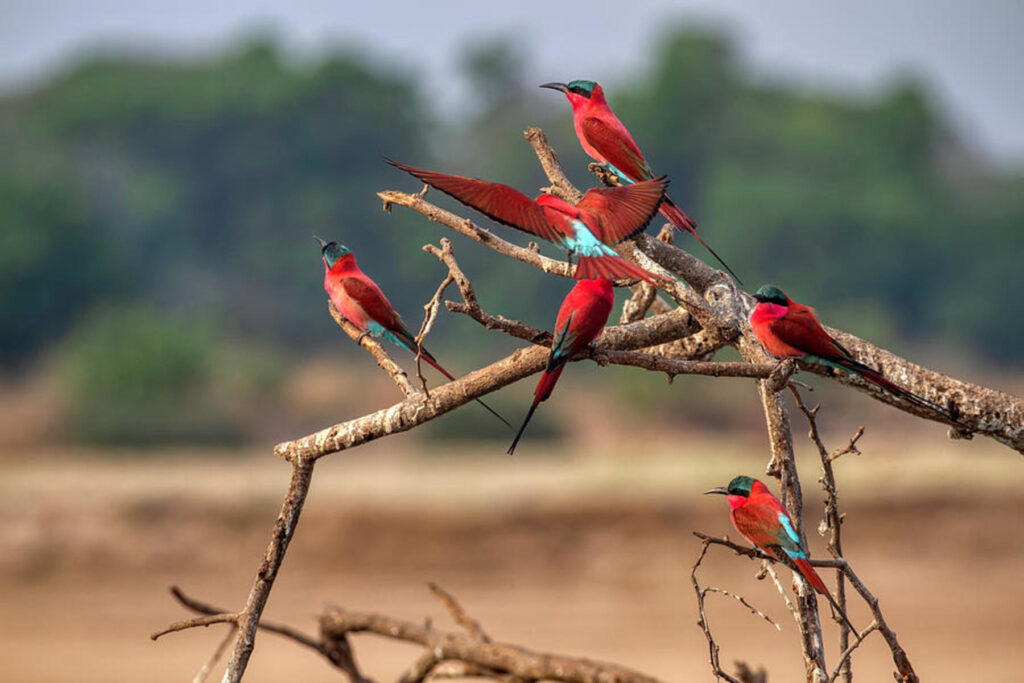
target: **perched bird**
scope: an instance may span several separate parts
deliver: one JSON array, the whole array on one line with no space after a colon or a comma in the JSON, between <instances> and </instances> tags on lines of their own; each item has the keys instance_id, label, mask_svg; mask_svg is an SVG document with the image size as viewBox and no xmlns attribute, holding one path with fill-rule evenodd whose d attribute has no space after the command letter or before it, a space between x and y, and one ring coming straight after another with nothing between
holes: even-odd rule
<instances>
[{"instance_id":1,"label":"perched bird","mask_svg":"<svg viewBox=\"0 0 1024 683\"><path fill-rule=\"evenodd\" d=\"M362 332L360 339L365 335L385 339L416 354L417 342L382 291L357 265L355 257L347 247L333 241L327 242L317 236L313 238L320 243L322 256L325 266L324 287L331 301L339 313ZM455 377L445 370L427 350L420 345L419 350L424 360L449 380L454 381ZM515 429L509 422L484 402L477 399L480 404L510 428Z\"/></svg>"},{"instance_id":2,"label":"perched bird","mask_svg":"<svg viewBox=\"0 0 1024 683\"><path fill-rule=\"evenodd\" d=\"M584 150L590 157L604 164L624 183L640 182L655 177L651 169L627 128L619 120L607 104L601 86L590 80L575 80L565 84L556 82L543 84L539 87L562 91L572 105L575 131ZM742 283L733 271L697 233L696 222L674 203L666 193L660 208L661 214L677 228L689 231L740 284Z\"/></svg>"},{"instance_id":3,"label":"perched bird","mask_svg":"<svg viewBox=\"0 0 1024 683\"><path fill-rule=\"evenodd\" d=\"M639 279L651 282L654 275L618 255L611 246L636 235L646 227L657 211L668 182L664 176L621 188L593 188L587 191L579 203L574 206L550 194L542 194L535 200L505 184L418 169L389 159L388 162L500 223L552 242L577 256L576 279L608 278Z\"/></svg>"},{"instance_id":4,"label":"perched bird","mask_svg":"<svg viewBox=\"0 0 1024 683\"><path fill-rule=\"evenodd\" d=\"M521 426L507 452L512 454L539 403L549 398L567 362L582 350L601 333L608 319L613 303L613 289L610 280L601 278L579 280L560 305L553 334L554 339L547 365L536 387L533 401Z\"/></svg>"},{"instance_id":5,"label":"perched bird","mask_svg":"<svg viewBox=\"0 0 1024 683\"><path fill-rule=\"evenodd\" d=\"M821 578L809 563L795 526L782 504L761 481L748 476L738 476L733 478L727 487L716 487L704 493L726 495L731 508L730 517L734 526L743 537L768 555L798 571L816 591L826 596L833 608L842 618L853 632L857 633L844 612L836 602Z\"/></svg>"},{"instance_id":6,"label":"perched bird","mask_svg":"<svg viewBox=\"0 0 1024 683\"><path fill-rule=\"evenodd\" d=\"M855 360L848 350L826 332L819 321L813 308L794 302L775 285L763 285L753 296L758 302L749 319L753 333L769 353L779 359L790 357L819 362L827 366L844 370L855 374L916 406L932 410L959 424L958 420L948 410L937 404L902 388L884 377L880 372Z\"/></svg>"}]
</instances>

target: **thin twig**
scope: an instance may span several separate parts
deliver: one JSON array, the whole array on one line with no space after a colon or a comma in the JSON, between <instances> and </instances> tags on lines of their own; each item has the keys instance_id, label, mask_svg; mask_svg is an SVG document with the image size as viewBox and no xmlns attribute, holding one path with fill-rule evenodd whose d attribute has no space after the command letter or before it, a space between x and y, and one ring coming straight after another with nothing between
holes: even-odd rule
<instances>
[{"instance_id":1,"label":"thin twig","mask_svg":"<svg viewBox=\"0 0 1024 683\"><path fill-rule=\"evenodd\" d=\"M448 286L455 281L450 271L442 281L433 296L424 307L425 315L415 339L417 348L415 356L417 375L420 381L423 393L429 399L429 390L422 372L423 341L431 330L436 319L443 295ZM427 247L433 246L428 244L423 251L429 251Z\"/></svg>"},{"instance_id":2,"label":"thin twig","mask_svg":"<svg viewBox=\"0 0 1024 683\"><path fill-rule=\"evenodd\" d=\"M491 638L483 629L477 621L469 616L454 597L434 582L427 583L429 589L442 603L447 609L456 623L462 627L479 642L486 643L492 642Z\"/></svg>"},{"instance_id":3,"label":"thin twig","mask_svg":"<svg viewBox=\"0 0 1024 683\"><path fill-rule=\"evenodd\" d=\"M702 546L701 551L691 570L691 580L697 597L699 618L698 625L702 630L708 642L709 652L709 661L713 673L716 677L732 683L743 683L721 669L719 657L720 647L715 640L712 634L705 607L705 592L702 588L697 577L697 571L708 551L710 544L706 539Z\"/></svg>"},{"instance_id":4,"label":"thin twig","mask_svg":"<svg viewBox=\"0 0 1024 683\"><path fill-rule=\"evenodd\" d=\"M825 514L820 531L830 534L826 546L833 558L838 559L842 557L841 528L843 517L838 510L838 495L832 462L845 453L857 452L856 442L864 434L864 426L860 427L856 434L851 438L846 448L830 454L826 448L819 434L816 419L820 406L809 408L805 405L799 391L794 387L790 388L798 407L805 416L809 425L809 437L817 448L823 469L822 486L825 493ZM839 647L841 652L852 652L849 641L850 629L842 615L834 614L832 618L840 624ZM838 572L836 579L836 601L842 613L846 615L847 605L844 576L842 572ZM846 683L852 683L852 663L847 655L839 667Z\"/></svg>"},{"instance_id":5,"label":"thin twig","mask_svg":"<svg viewBox=\"0 0 1024 683\"><path fill-rule=\"evenodd\" d=\"M206 627L214 624L225 623L237 624L241 615L234 613L222 613L211 615L192 618L175 622L163 629L152 633L150 636L154 641L167 634L197 627Z\"/></svg>"},{"instance_id":6,"label":"thin twig","mask_svg":"<svg viewBox=\"0 0 1024 683\"><path fill-rule=\"evenodd\" d=\"M856 650L870 633L878 629L878 623L873 621L868 627L856 635L855 641L847 646L841 653L839 662L829 677L827 683L834 683L842 673L844 680L848 681L852 680L852 672L850 666L850 658L854 650Z\"/></svg>"},{"instance_id":7,"label":"thin twig","mask_svg":"<svg viewBox=\"0 0 1024 683\"><path fill-rule=\"evenodd\" d=\"M237 629L237 625L232 625L221 642L207 661L193 679L193 683L205 683L210 674L221 658L229 645L234 639Z\"/></svg>"},{"instance_id":8,"label":"thin twig","mask_svg":"<svg viewBox=\"0 0 1024 683\"><path fill-rule=\"evenodd\" d=\"M734 599L744 606L753 614L759 617L781 632L781 627L766 614L748 603L744 597L726 590L712 586L704 587L704 593L711 592L718 593Z\"/></svg>"}]
</instances>

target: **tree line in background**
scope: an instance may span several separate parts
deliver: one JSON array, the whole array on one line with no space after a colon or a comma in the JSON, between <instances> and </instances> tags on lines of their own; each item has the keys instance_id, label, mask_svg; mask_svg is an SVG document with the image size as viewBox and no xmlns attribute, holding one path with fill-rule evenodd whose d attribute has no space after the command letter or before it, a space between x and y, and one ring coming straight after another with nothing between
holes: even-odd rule
<instances>
[{"instance_id":1,"label":"tree line in background","mask_svg":"<svg viewBox=\"0 0 1024 683\"><path fill-rule=\"evenodd\" d=\"M32 89L0 98L0 267L0 313L8 324L0 341L0 361L10 375L55 355L69 366L74 401L97 408L81 417L104 437L103 419L150 431L138 406L192 406L200 423L209 415L191 395L225 374L244 392L274 381L274 355L323 349L353 353L325 315L316 234L346 243L385 287L395 306L413 322L442 273L418 250L437 233L408 215L381 216L377 189L414 187L381 160L385 154L423 167L499 180L530 192L545 184L519 135L523 120L545 127L574 181L590 182L563 103L524 79L520 52L501 41L467 51L463 64L476 107L455 120L440 120L432 95L409 73L343 51L297 64L271 41L255 40L221 56L177 61L95 57ZM818 95L753 79L727 36L682 29L661 41L648 68L628 81L605 83L610 100L657 168L673 177L672 194L700 222L702 233L753 286L770 279L801 300L828 306L823 318L885 344L901 338L941 342L1004 363L1024 352L1024 321L1001 313L1015 308L1024 277L1017 261L1024 248L1024 173L994 170L967 153L924 86L897 82L874 96ZM487 269L489 285L477 292L491 307L544 328L564 292L519 264L476 248L463 248L460 259L469 274ZM551 73L549 79L600 78L600 74ZM705 259L701 248L682 235L678 244ZM272 340L273 352L245 340Z\"/></svg>"}]
</instances>

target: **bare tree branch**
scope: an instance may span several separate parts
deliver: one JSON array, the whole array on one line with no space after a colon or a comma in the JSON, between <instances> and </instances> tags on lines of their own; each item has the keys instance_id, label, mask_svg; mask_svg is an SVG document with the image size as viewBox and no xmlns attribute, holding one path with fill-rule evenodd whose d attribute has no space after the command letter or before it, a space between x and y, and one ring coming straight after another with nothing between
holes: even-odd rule
<instances>
[{"instance_id":1,"label":"bare tree branch","mask_svg":"<svg viewBox=\"0 0 1024 683\"><path fill-rule=\"evenodd\" d=\"M487 668L500 673L512 674L521 678L586 683L606 682L611 683L657 683L657 679L619 665L551 654L538 653L516 645L493 642L481 642L471 635L441 631L424 625L375 614L355 612L334 608L320 616L321 635L325 642L348 633L367 632L388 638L419 644L432 651L439 660L452 659Z\"/></svg>"},{"instance_id":2,"label":"bare tree branch","mask_svg":"<svg viewBox=\"0 0 1024 683\"><path fill-rule=\"evenodd\" d=\"M192 683L204 683L208 678L213 669L220 660L230 644L233 642L237 629L237 625L233 625L225 635L221 642L194 678Z\"/></svg>"},{"instance_id":3,"label":"bare tree branch","mask_svg":"<svg viewBox=\"0 0 1024 683\"><path fill-rule=\"evenodd\" d=\"M691 569L691 579L697 599L699 616L698 623L705 635L709 648L709 662L716 679L721 679L733 683L741 683L743 682L722 670L719 657L720 647L714 639L706 613L705 602L706 592L702 587L697 577L697 572L707 553L710 545L709 540L705 539L698 557Z\"/></svg>"},{"instance_id":4,"label":"bare tree branch","mask_svg":"<svg viewBox=\"0 0 1024 683\"><path fill-rule=\"evenodd\" d=\"M479 642L486 643L492 642L492 640L482 628L478 622L469 616L454 597L434 582L430 582L427 587L442 603L448 610L455 622L462 627Z\"/></svg>"},{"instance_id":5,"label":"bare tree branch","mask_svg":"<svg viewBox=\"0 0 1024 683\"><path fill-rule=\"evenodd\" d=\"M310 484L315 463L314 459L296 456L290 458L293 469L290 484L280 513L274 525L271 539L257 574L244 608L238 615L238 632L233 653L223 677L224 683L236 683L241 680L254 646L256 633L263 610L286 553L289 543L294 535Z\"/></svg>"}]
</instances>

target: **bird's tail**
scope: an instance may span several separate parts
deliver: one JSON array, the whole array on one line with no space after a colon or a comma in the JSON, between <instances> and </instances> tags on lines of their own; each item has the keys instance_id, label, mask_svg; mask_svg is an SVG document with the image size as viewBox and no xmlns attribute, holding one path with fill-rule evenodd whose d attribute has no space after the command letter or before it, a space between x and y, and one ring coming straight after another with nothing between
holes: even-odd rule
<instances>
[{"instance_id":1,"label":"bird's tail","mask_svg":"<svg viewBox=\"0 0 1024 683\"><path fill-rule=\"evenodd\" d=\"M421 358L450 381L454 381L455 377L440 365L437 361L426 349L421 346L420 348ZM516 429L513 425L495 410L482 400L478 398L476 401L489 412L506 425L510 429ZM417 347L413 339L411 344L407 340L403 340L403 345L407 347L414 355L417 351Z\"/></svg>"},{"instance_id":2,"label":"bird's tail","mask_svg":"<svg viewBox=\"0 0 1024 683\"><path fill-rule=\"evenodd\" d=\"M575 274L575 279L594 279L601 278L610 280L623 279L639 279L654 285L654 279L658 277L645 269L617 255L605 255L603 256L579 256L576 267Z\"/></svg>"},{"instance_id":3,"label":"bird's tail","mask_svg":"<svg viewBox=\"0 0 1024 683\"><path fill-rule=\"evenodd\" d=\"M889 380L878 371L853 359L842 359L844 360L825 363L855 373L872 383L918 407L938 413L953 423L966 427L949 409L903 388Z\"/></svg>"},{"instance_id":4,"label":"bird's tail","mask_svg":"<svg viewBox=\"0 0 1024 683\"><path fill-rule=\"evenodd\" d=\"M550 362L547 370L545 370L537 384L533 401L521 426L507 452L509 455L513 454L516 447L535 411L539 404L549 398L565 366L562 362L551 368Z\"/></svg>"},{"instance_id":5,"label":"bird's tail","mask_svg":"<svg viewBox=\"0 0 1024 683\"><path fill-rule=\"evenodd\" d=\"M821 578L805 557L792 557L790 558L800 573L817 592L828 595L829 591Z\"/></svg>"},{"instance_id":6,"label":"bird's tail","mask_svg":"<svg viewBox=\"0 0 1024 683\"><path fill-rule=\"evenodd\" d=\"M538 403L549 398L557 382L565 367L564 362L553 367L548 367L539 380L535 390L535 402Z\"/></svg>"},{"instance_id":7,"label":"bird's tail","mask_svg":"<svg viewBox=\"0 0 1024 683\"><path fill-rule=\"evenodd\" d=\"M524 420L507 451L507 454L512 455L516 449L517 445L521 438L536 409L540 402L539 400L535 399L532 403Z\"/></svg>"},{"instance_id":8,"label":"bird's tail","mask_svg":"<svg viewBox=\"0 0 1024 683\"><path fill-rule=\"evenodd\" d=\"M659 211L668 221L678 228L690 232L693 236L719 263L736 281L740 285L744 284L731 268L700 236L696 230L696 222L674 203L667 195L661 204Z\"/></svg>"},{"instance_id":9,"label":"bird's tail","mask_svg":"<svg viewBox=\"0 0 1024 683\"><path fill-rule=\"evenodd\" d=\"M834 612L838 614L846 624L851 631L856 635L858 631L852 624L844 611L833 597L822 579L805 557L794 557L790 556L790 558L800 573L817 592L825 596L828 600Z\"/></svg>"},{"instance_id":10,"label":"bird's tail","mask_svg":"<svg viewBox=\"0 0 1024 683\"><path fill-rule=\"evenodd\" d=\"M508 453L510 457L515 451L515 447L526 430L526 426L543 400L547 400L561 376L565 366L563 361L553 367L549 358L548 366L534 390L534 402L530 403L529 408L524 419L509 448Z\"/></svg>"}]
</instances>

